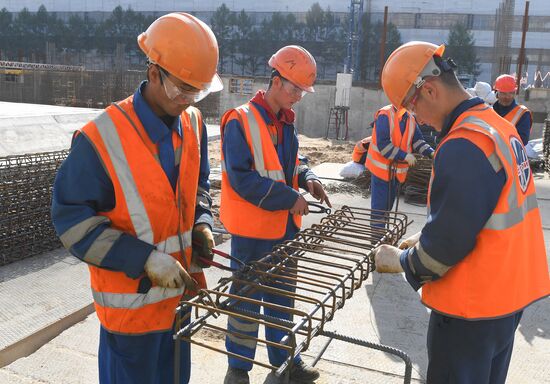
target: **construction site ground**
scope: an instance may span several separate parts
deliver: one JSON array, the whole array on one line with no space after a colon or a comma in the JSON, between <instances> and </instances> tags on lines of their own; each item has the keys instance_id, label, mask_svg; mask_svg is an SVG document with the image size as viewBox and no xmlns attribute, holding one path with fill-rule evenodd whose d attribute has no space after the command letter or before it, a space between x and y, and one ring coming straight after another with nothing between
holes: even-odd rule
<instances>
[{"instance_id":1,"label":"construction site ground","mask_svg":"<svg viewBox=\"0 0 550 384\"><path fill-rule=\"evenodd\" d=\"M0 383L27 384L49 383L90 384L98 382L97 359L99 321L93 312L87 267L62 249L50 253L22 260L0 268L0 367ZM328 324L327 329L353 337L398 348L409 354L413 362L413 382L423 382L427 364L425 341L429 312L419 301L419 294L412 290L402 275L381 275L374 273ZM374 350L337 341L333 341L318 364L323 376L316 382L325 384L364 383L403 383L404 364L393 356ZM546 298L530 306L525 312L515 337L515 345L507 383L550 383L550 299ZM222 383L227 365L225 356L201 347L193 346L191 383L214 384ZM538 202L541 212L548 255L550 256L550 179L536 175ZM425 208L406 204L402 199L398 207L414 221L408 229L408 235L417 232L425 222ZM370 207L370 198L364 194L337 193L331 195L331 200L336 207L343 205ZM325 184L339 183L328 179L337 178L341 165L324 163L314 168L317 174L326 178ZM250 375L254 384L276 382L267 369L255 367ZM317 337L303 355L305 360L311 362L327 341L325 337ZM218 334L209 332L198 335L208 344L223 348L224 340ZM207 271L208 282L211 286L228 273L210 267ZM305 218L304 225L308 226L321 219L320 215L311 214ZM339 149L334 152L350 154L350 143ZM265 362L266 350L258 347L258 356ZM230 243L226 241L218 247L228 252ZM320 148L319 153L330 155L332 149ZM213 180L220 173L213 169ZM327 141L327 147L339 145ZM346 191L346 186L332 190ZM321 155L317 163L326 161Z\"/></svg>"}]
</instances>

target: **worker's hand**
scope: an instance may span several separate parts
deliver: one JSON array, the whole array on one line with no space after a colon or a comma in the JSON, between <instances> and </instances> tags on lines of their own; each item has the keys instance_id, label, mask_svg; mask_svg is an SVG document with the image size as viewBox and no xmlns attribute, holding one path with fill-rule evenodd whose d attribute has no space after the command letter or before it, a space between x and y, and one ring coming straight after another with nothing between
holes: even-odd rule
<instances>
[{"instance_id":1,"label":"worker's hand","mask_svg":"<svg viewBox=\"0 0 550 384\"><path fill-rule=\"evenodd\" d=\"M192 252L195 263L202 268L206 268L210 267L210 265L201 261L200 257L210 260L214 259L212 249L214 248L215 244L212 232L209 225L205 224L199 224L194 226L192 233L192 245L193 250Z\"/></svg>"},{"instance_id":2,"label":"worker's hand","mask_svg":"<svg viewBox=\"0 0 550 384\"><path fill-rule=\"evenodd\" d=\"M409 237L400 243L399 248L400 249L404 250L405 249L411 248L417 244L421 235L421 232L419 232Z\"/></svg>"},{"instance_id":3,"label":"worker's hand","mask_svg":"<svg viewBox=\"0 0 550 384\"><path fill-rule=\"evenodd\" d=\"M399 273L404 272L400 263L400 255L402 251L395 247L385 244L378 247L374 250L374 256L376 271L380 273Z\"/></svg>"},{"instance_id":4,"label":"worker's hand","mask_svg":"<svg viewBox=\"0 0 550 384\"><path fill-rule=\"evenodd\" d=\"M196 290L198 285L196 281L187 273L179 262L173 256L154 250L153 250L146 262L144 268L146 273L153 284L166 288L181 288L183 287L192 290Z\"/></svg>"},{"instance_id":5,"label":"worker's hand","mask_svg":"<svg viewBox=\"0 0 550 384\"><path fill-rule=\"evenodd\" d=\"M290 213L302 216L302 215L306 215L309 213L307 201L305 199L302 195L299 195L299 196L292 208L290 209Z\"/></svg>"},{"instance_id":6,"label":"worker's hand","mask_svg":"<svg viewBox=\"0 0 550 384\"><path fill-rule=\"evenodd\" d=\"M309 193L316 199L320 201L320 203L326 202L326 203L328 207L332 207L332 206L326 193L321 183L317 180L308 180L307 183L307 188Z\"/></svg>"},{"instance_id":7,"label":"worker's hand","mask_svg":"<svg viewBox=\"0 0 550 384\"><path fill-rule=\"evenodd\" d=\"M411 168L412 167L416 164L416 158L412 153L408 153L405 157L405 159L404 159L408 164Z\"/></svg>"}]
</instances>

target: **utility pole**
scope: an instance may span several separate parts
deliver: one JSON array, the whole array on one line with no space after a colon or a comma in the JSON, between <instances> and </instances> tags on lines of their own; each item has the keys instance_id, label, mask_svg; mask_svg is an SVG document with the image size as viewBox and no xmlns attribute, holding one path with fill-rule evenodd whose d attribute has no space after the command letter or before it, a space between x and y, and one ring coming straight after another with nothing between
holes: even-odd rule
<instances>
[{"instance_id":1,"label":"utility pole","mask_svg":"<svg viewBox=\"0 0 550 384\"><path fill-rule=\"evenodd\" d=\"M387 31L388 8L388 6L385 6L384 11L384 18L383 29L381 38L380 53L380 61L379 84L380 90L382 87L382 72L385 62L385 50Z\"/></svg>"},{"instance_id":2,"label":"utility pole","mask_svg":"<svg viewBox=\"0 0 550 384\"><path fill-rule=\"evenodd\" d=\"M528 26L529 0L525 2L525 11L523 20L522 35L522 39L521 46L518 58L518 65L516 81L517 91L516 89L516 94L519 94L520 89L520 85L522 74L522 67L525 60L525 43Z\"/></svg>"}]
</instances>

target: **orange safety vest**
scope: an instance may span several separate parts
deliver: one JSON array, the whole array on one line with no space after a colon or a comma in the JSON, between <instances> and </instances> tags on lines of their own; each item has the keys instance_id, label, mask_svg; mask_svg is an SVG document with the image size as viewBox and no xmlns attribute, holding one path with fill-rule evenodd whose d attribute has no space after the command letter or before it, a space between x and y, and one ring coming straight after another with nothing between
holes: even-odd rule
<instances>
[{"instance_id":1,"label":"orange safety vest","mask_svg":"<svg viewBox=\"0 0 550 384\"><path fill-rule=\"evenodd\" d=\"M368 147L369 147L372 140L371 136L369 136L357 142L355 146L354 147L352 155L352 161L356 162L357 163L361 163L361 158L363 157L364 153L368 151Z\"/></svg>"},{"instance_id":2,"label":"orange safety vest","mask_svg":"<svg viewBox=\"0 0 550 384\"><path fill-rule=\"evenodd\" d=\"M193 226L200 165L200 138L202 134L202 119L198 109L190 106L181 116L183 141L176 132L172 136L175 148L176 158L179 162L179 174L177 187L174 191L159 162L156 145L149 138L133 107L133 95L119 103L111 105L95 119L82 128L82 132L92 143L113 184L116 206L110 211L97 213L110 219L112 229L108 227L100 236L118 236L117 230L130 234L147 243L155 245L157 250L172 255L191 273L201 288L207 286L201 269L191 261L191 237ZM120 272L89 265L92 292L96 311L102 326L112 332L123 334L141 334L170 330L173 325L175 310L185 289L173 289L154 286L145 294L138 293L139 278L133 279ZM187 290L184 294L193 294Z\"/></svg>"},{"instance_id":3,"label":"orange safety vest","mask_svg":"<svg viewBox=\"0 0 550 384\"><path fill-rule=\"evenodd\" d=\"M421 244L417 244L417 251L421 260L442 269L443 276L438 280L425 283L422 288L422 301L427 307L449 316L474 320L498 318L518 312L533 302L550 294L550 282L540 214L538 208L533 177L523 145L514 127L503 119L489 106L477 106L460 115L439 147L449 140L460 138L469 140L482 150L495 170L505 169L506 182L493 213L477 237L474 249L462 260L450 269L429 256L422 248Z\"/></svg>"},{"instance_id":4,"label":"orange safety vest","mask_svg":"<svg viewBox=\"0 0 550 384\"><path fill-rule=\"evenodd\" d=\"M413 116L408 113L408 122L404 133L402 135L399 123L406 112L403 110L397 111L391 104L380 109L374 118L377 119L380 114L388 117L391 142L394 145L382 149L378 148L377 142L376 125L372 132L372 141L369 148L365 165L372 174L385 181L390 181L390 169L393 161L387 158L382 155L393 150L392 155L395 156L400 149L408 153L412 153L412 141L416 127L416 122ZM405 182L406 177L409 167L405 161L394 162L396 179L401 183Z\"/></svg>"},{"instance_id":5,"label":"orange safety vest","mask_svg":"<svg viewBox=\"0 0 550 384\"><path fill-rule=\"evenodd\" d=\"M223 151L221 155L222 176L220 213L220 220L230 234L257 239L281 239L285 234L289 210L269 211L253 204L241 197L232 187L227 174ZM250 102L235 109L229 110L223 115L220 128L222 147L224 138L224 129L228 122L236 119L242 128L252 155L254 159L253 169L263 177L271 179L275 182L286 183L283 168L280 162L267 125L258 109ZM298 171L299 161L296 155L292 187L298 192ZM294 222L297 227L301 228L301 216L293 215Z\"/></svg>"},{"instance_id":6,"label":"orange safety vest","mask_svg":"<svg viewBox=\"0 0 550 384\"><path fill-rule=\"evenodd\" d=\"M531 114L531 113L529 109L523 105L516 105L515 107L504 116L503 117L513 125L515 126L524 114L527 113ZM532 117L531 120L532 122Z\"/></svg>"}]
</instances>

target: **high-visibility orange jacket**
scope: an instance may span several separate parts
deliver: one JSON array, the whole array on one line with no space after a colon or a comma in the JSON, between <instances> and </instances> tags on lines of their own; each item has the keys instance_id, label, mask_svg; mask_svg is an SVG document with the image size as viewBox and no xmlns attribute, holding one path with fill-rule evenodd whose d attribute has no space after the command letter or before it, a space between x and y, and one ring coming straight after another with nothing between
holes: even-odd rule
<instances>
[{"instance_id":1,"label":"high-visibility orange jacket","mask_svg":"<svg viewBox=\"0 0 550 384\"><path fill-rule=\"evenodd\" d=\"M416 127L416 120L409 114L407 125L403 135L399 127L399 123L406 112L405 110L397 111L393 106L389 105L380 109L376 115L375 119L381 114L387 116L390 128L390 137L393 145L386 148L379 148L376 131L376 126L373 130L371 143L369 148L365 165L373 175L385 181L390 181L390 169L392 164L392 160L385 157L383 152L400 149L407 153L412 153L412 142ZM409 166L405 161L400 161L394 163L395 169L395 176L400 183L404 184Z\"/></svg>"},{"instance_id":2,"label":"high-visibility orange jacket","mask_svg":"<svg viewBox=\"0 0 550 384\"><path fill-rule=\"evenodd\" d=\"M439 147L448 140L463 139L469 140L481 149L496 172L505 169L506 181L493 213L477 236L474 249L457 264L449 268L433 258L418 243L416 250L422 263L443 276L439 279L427 282L422 286L422 300L425 305L440 313L467 319L487 319L503 317L521 310L533 302L550 294L550 281L540 214L538 209L533 179L526 154L515 127L501 119L490 107L479 105L460 115ZM435 163L438 154L436 150ZM437 176L432 173L432 179Z\"/></svg>"},{"instance_id":3,"label":"high-visibility orange jacket","mask_svg":"<svg viewBox=\"0 0 550 384\"><path fill-rule=\"evenodd\" d=\"M200 154L199 145L202 132L202 119L198 109L191 107L182 113L181 120L183 140L174 136L175 153L179 158L179 177L175 193L158 160L156 145L151 141L134 110L132 96L117 104L109 106L103 113L83 128L82 132L93 145L113 184L116 204L111 211L97 213L109 219L112 226L103 232L102 236L116 235L117 230L131 234L143 241L156 246L157 250L171 255L181 263L202 287L206 286L203 272L191 261L191 236L193 225L199 174ZM146 293L138 293L140 279L129 278L125 273L89 265L92 290L96 311L102 326L111 332L123 334L143 334L172 329L175 309L185 289L171 289L154 286Z\"/></svg>"},{"instance_id":4,"label":"high-visibility orange jacket","mask_svg":"<svg viewBox=\"0 0 550 384\"><path fill-rule=\"evenodd\" d=\"M279 239L284 236L289 212L284 210L269 211L253 204L240 196L231 185L225 167L224 156L222 151L221 163L222 167L222 181L220 211L220 219L227 231L234 235L258 239ZM267 125L258 110L253 103L249 102L237 108L228 111L223 115L220 128L222 144L224 139L224 127L232 120L237 119L244 132L248 146L254 159L253 169L261 176L280 183L286 183L283 168L280 162ZM299 160L296 154L294 173L291 187L298 191L298 172ZM301 228L301 216L293 214L293 219L297 228Z\"/></svg>"},{"instance_id":5,"label":"high-visibility orange jacket","mask_svg":"<svg viewBox=\"0 0 550 384\"><path fill-rule=\"evenodd\" d=\"M526 107L523 105L518 104L504 116L503 117L513 125L515 126L524 114L527 113L531 114L530 110Z\"/></svg>"}]
</instances>

